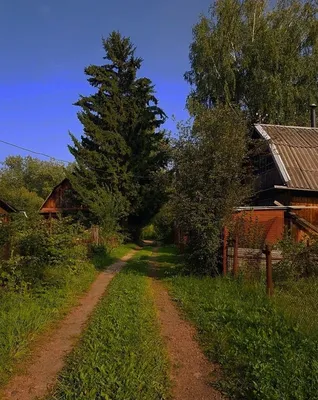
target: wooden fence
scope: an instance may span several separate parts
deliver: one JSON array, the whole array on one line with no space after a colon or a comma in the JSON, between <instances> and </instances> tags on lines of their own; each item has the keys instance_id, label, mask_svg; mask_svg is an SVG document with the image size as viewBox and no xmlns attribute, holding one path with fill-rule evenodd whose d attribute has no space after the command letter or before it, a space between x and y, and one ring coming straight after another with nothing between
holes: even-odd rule
<instances>
[{"instance_id":1,"label":"wooden fence","mask_svg":"<svg viewBox=\"0 0 318 400\"><path fill-rule=\"evenodd\" d=\"M237 236L234 240L223 240L223 275L225 276L230 273L235 277L237 277L240 271L244 271L247 275L255 275L259 274L261 276L265 271L266 275L266 292L270 297L273 293L273 279L272 274L273 264L277 263L283 259L281 251L277 250L273 250L272 246L267 244L262 248L243 248L239 247L239 240Z\"/></svg>"}]
</instances>

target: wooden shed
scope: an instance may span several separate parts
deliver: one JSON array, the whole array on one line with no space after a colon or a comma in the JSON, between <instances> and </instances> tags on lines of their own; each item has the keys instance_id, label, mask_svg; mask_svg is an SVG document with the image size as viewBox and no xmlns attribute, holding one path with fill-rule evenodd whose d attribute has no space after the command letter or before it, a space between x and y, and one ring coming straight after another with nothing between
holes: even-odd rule
<instances>
[{"instance_id":1,"label":"wooden shed","mask_svg":"<svg viewBox=\"0 0 318 400\"><path fill-rule=\"evenodd\" d=\"M17 209L3 200L0 199L0 220L3 222L9 222L10 218L10 214L15 213L19 212L18 211Z\"/></svg>"},{"instance_id":2,"label":"wooden shed","mask_svg":"<svg viewBox=\"0 0 318 400\"><path fill-rule=\"evenodd\" d=\"M44 202L40 209L40 213L47 218L51 217L56 218L58 214L65 215L70 215L80 211L85 212L89 211L87 206L83 205L76 192L73 188L71 183L69 179L65 178L62 182L55 186L52 191Z\"/></svg>"}]
</instances>

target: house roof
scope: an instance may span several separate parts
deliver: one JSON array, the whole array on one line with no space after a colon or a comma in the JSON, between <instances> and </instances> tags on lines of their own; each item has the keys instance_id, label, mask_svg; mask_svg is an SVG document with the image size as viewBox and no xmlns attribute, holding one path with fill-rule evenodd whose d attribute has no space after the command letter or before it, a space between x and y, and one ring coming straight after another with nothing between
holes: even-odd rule
<instances>
[{"instance_id":1,"label":"house roof","mask_svg":"<svg viewBox=\"0 0 318 400\"><path fill-rule=\"evenodd\" d=\"M292 189L318 190L318 128L292 126L270 125L260 124L255 126L256 131L267 141L277 167L286 187Z\"/></svg>"},{"instance_id":2,"label":"house roof","mask_svg":"<svg viewBox=\"0 0 318 400\"><path fill-rule=\"evenodd\" d=\"M54 187L50 193L44 201L41 207L40 208L40 212L43 209L46 203L50 198L58 187L62 185L65 181L69 182L69 179L68 178L64 178L62 181L55 186Z\"/></svg>"},{"instance_id":3,"label":"house roof","mask_svg":"<svg viewBox=\"0 0 318 400\"><path fill-rule=\"evenodd\" d=\"M13 212L15 213L19 211L14 207L3 200L0 199L0 207L5 210L5 211L9 213Z\"/></svg>"}]
</instances>

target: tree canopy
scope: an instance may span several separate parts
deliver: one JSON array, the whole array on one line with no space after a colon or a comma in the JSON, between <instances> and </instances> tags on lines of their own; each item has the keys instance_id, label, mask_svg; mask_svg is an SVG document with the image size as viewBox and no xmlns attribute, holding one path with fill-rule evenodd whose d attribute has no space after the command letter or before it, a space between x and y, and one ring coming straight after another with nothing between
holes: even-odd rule
<instances>
[{"instance_id":1,"label":"tree canopy","mask_svg":"<svg viewBox=\"0 0 318 400\"><path fill-rule=\"evenodd\" d=\"M18 209L29 212L38 211L41 205L52 189L56 185L64 178L71 167L66 168L60 163L53 161L45 161L29 156L25 157L17 156L9 156L1 163L0 176L0 186L1 198L7 201Z\"/></svg>"},{"instance_id":2,"label":"tree canopy","mask_svg":"<svg viewBox=\"0 0 318 400\"><path fill-rule=\"evenodd\" d=\"M192 272L209 273L217 273L218 263L218 252L222 228L231 216L234 208L244 203L250 194L250 185L246 177L246 170L243 165L247 152L247 131L246 121L239 111L234 112L229 106L220 106L211 110L207 109L201 110L193 125L180 125L180 135L174 146L175 173L174 190L171 198L175 219L184 233L188 235L189 241L187 246L188 260Z\"/></svg>"},{"instance_id":3,"label":"tree canopy","mask_svg":"<svg viewBox=\"0 0 318 400\"><path fill-rule=\"evenodd\" d=\"M211 8L209 16L202 16L193 29L193 41L190 47L190 69L185 75L185 79L193 86L188 101L188 107L194 115L196 102L209 108L222 104L232 104L245 111L251 121L268 114L266 123L293 124L308 125L310 121L309 116L309 103L318 101L317 95L318 47L318 22L316 17L318 9L316 1L286 0L278 0L275 7L270 9L267 0L217 0Z\"/></svg>"},{"instance_id":4,"label":"tree canopy","mask_svg":"<svg viewBox=\"0 0 318 400\"><path fill-rule=\"evenodd\" d=\"M154 87L149 78L137 76L143 60L135 55L136 50L129 38L123 36L118 32L112 32L107 39L102 40L107 64L99 66L91 65L84 69L90 84L96 91L91 96L81 96L75 105L81 108L78 117L83 126L84 131L80 140L71 134L73 145L68 147L78 163L73 178L73 184L88 204L95 204L95 213L99 214L96 209L96 195L97 192L101 209L105 205L115 210L118 220L128 216L128 223L136 226L146 224L159 207L161 194L156 178L157 174L167 163L167 149L168 143L164 132L160 128L166 117L155 96Z\"/></svg>"}]
</instances>

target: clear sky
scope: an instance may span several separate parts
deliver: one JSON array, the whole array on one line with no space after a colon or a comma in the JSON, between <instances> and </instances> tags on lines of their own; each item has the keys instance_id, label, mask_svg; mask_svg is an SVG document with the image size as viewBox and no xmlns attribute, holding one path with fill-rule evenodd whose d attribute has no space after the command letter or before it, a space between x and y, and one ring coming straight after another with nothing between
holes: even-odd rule
<instances>
[{"instance_id":1,"label":"clear sky","mask_svg":"<svg viewBox=\"0 0 318 400\"><path fill-rule=\"evenodd\" d=\"M83 72L84 67L90 64L103 64L103 51L100 38L105 37L113 30L119 30L124 36L130 36L137 49L137 55L144 59L141 74L151 79L155 85L160 105L169 117L174 114L178 120L188 118L184 106L189 87L182 77L189 65L188 60L189 47L192 37L192 27L198 20L200 13L207 13L212 0L119 0L115 1L99 0L1 0L0 5L0 139L65 160L72 160L66 145L70 142L68 130L80 137L81 126L76 117L77 107L72 105L78 98L79 94L88 94L94 91L89 85ZM8 155L15 154L29 154L0 143L0 162ZM174 130L175 124L170 117L165 128Z\"/></svg>"}]
</instances>

